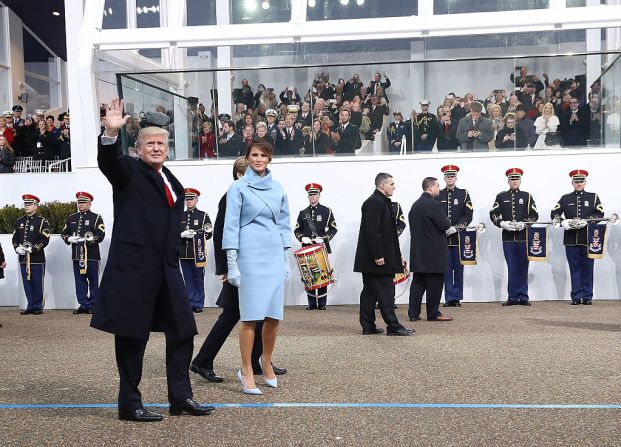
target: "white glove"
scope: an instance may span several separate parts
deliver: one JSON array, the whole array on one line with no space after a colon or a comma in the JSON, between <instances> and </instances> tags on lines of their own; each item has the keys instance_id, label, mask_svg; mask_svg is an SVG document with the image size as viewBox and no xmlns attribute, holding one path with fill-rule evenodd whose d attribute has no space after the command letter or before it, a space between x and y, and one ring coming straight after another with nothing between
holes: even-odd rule
<instances>
[{"instance_id":1,"label":"white glove","mask_svg":"<svg viewBox=\"0 0 621 447\"><path fill-rule=\"evenodd\" d=\"M508 231L516 231L516 229L512 222L508 221L501 221L500 224L500 226L503 230Z\"/></svg>"},{"instance_id":2,"label":"white glove","mask_svg":"<svg viewBox=\"0 0 621 447\"><path fill-rule=\"evenodd\" d=\"M285 268L284 277L284 281L286 282L290 276L291 272L290 266L288 261L287 252L285 249L284 254Z\"/></svg>"},{"instance_id":3,"label":"white glove","mask_svg":"<svg viewBox=\"0 0 621 447\"><path fill-rule=\"evenodd\" d=\"M84 242L85 240L85 238L81 237L77 237L76 242Z\"/></svg>"},{"instance_id":4,"label":"white glove","mask_svg":"<svg viewBox=\"0 0 621 447\"><path fill-rule=\"evenodd\" d=\"M67 240L70 244L74 244L77 243L79 238L76 236L69 236Z\"/></svg>"},{"instance_id":5,"label":"white glove","mask_svg":"<svg viewBox=\"0 0 621 447\"><path fill-rule=\"evenodd\" d=\"M185 231L181 232L181 237L185 239L189 239L193 238L194 232L191 230L183 230Z\"/></svg>"},{"instance_id":6,"label":"white glove","mask_svg":"<svg viewBox=\"0 0 621 447\"><path fill-rule=\"evenodd\" d=\"M578 219L577 222L577 228L580 229L585 227L589 223L586 220L582 219Z\"/></svg>"},{"instance_id":7,"label":"white glove","mask_svg":"<svg viewBox=\"0 0 621 447\"><path fill-rule=\"evenodd\" d=\"M312 244L312 242L310 238L308 237L302 237L301 239L301 243L304 244Z\"/></svg>"},{"instance_id":8,"label":"white glove","mask_svg":"<svg viewBox=\"0 0 621 447\"><path fill-rule=\"evenodd\" d=\"M457 228L455 226L451 226L450 228L445 231L445 233L448 237L449 236L458 232Z\"/></svg>"},{"instance_id":9,"label":"white glove","mask_svg":"<svg viewBox=\"0 0 621 447\"><path fill-rule=\"evenodd\" d=\"M241 275L238 267L237 258L237 250L226 250L227 258L227 266L228 268L227 279L230 284L238 288L240 287Z\"/></svg>"},{"instance_id":10,"label":"white glove","mask_svg":"<svg viewBox=\"0 0 621 447\"><path fill-rule=\"evenodd\" d=\"M569 225L570 229L577 229L581 228L580 225L580 220L578 219L569 219Z\"/></svg>"},{"instance_id":11,"label":"white glove","mask_svg":"<svg viewBox=\"0 0 621 447\"><path fill-rule=\"evenodd\" d=\"M521 231L525 229L526 228L526 224L525 223L520 221L521 222L516 222L514 223L514 227L516 231Z\"/></svg>"},{"instance_id":12,"label":"white glove","mask_svg":"<svg viewBox=\"0 0 621 447\"><path fill-rule=\"evenodd\" d=\"M23 246L19 246L15 248L15 252L19 255L25 255L26 251L26 250Z\"/></svg>"},{"instance_id":13,"label":"white glove","mask_svg":"<svg viewBox=\"0 0 621 447\"><path fill-rule=\"evenodd\" d=\"M561 223L561 227L565 230L569 230L575 228L575 224L572 223L574 222L573 219L564 219ZM573 224L573 226L571 225Z\"/></svg>"},{"instance_id":14,"label":"white glove","mask_svg":"<svg viewBox=\"0 0 621 447\"><path fill-rule=\"evenodd\" d=\"M318 244L320 244L324 242L324 239L321 237L317 237L312 241Z\"/></svg>"}]
</instances>

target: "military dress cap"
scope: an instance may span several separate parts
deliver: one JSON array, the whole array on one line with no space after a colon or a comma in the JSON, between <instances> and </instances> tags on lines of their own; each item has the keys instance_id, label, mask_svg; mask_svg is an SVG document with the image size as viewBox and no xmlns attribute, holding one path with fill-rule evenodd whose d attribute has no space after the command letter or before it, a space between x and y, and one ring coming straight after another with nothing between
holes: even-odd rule
<instances>
[{"instance_id":1,"label":"military dress cap","mask_svg":"<svg viewBox=\"0 0 621 447\"><path fill-rule=\"evenodd\" d=\"M428 105L426 106L430 105L430 101L426 99L422 99L424 100L419 101L419 103L422 107L422 105Z\"/></svg>"},{"instance_id":2,"label":"military dress cap","mask_svg":"<svg viewBox=\"0 0 621 447\"><path fill-rule=\"evenodd\" d=\"M8 111L4 111L2 115L5 118L12 118L12 112Z\"/></svg>"},{"instance_id":3,"label":"military dress cap","mask_svg":"<svg viewBox=\"0 0 621 447\"><path fill-rule=\"evenodd\" d=\"M402 114L399 110L395 110L393 113L393 116L400 115L398 116L402 116Z\"/></svg>"},{"instance_id":4,"label":"military dress cap","mask_svg":"<svg viewBox=\"0 0 621 447\"><path fill-rule=\"evenodd\" d=\"M184 190L186 199L189 198L195 198L199 197L201 193L197 189L191 188L185 188Z\"/></svg>"},{"instance_id":5,"label":"military dress cap","mask_svg":"<svg viewBox=\"0 0 621 447\"><path fill-rule=\"evenodd\" d=\"M509 168L505 173L506 176L511 180L516 179L520 179L523 174L523 170L519 168Z\"/></svg>"},{"instance_id":6,"label":"military dress cap","mask_svg":"<svg viewBox=\"0 0 621 447\"><path fill-rule=\"evenodd\" d=\"M78 191L75 196L77 200L78 203L81 203L92 202L94 199L93 195L87 192L83 191Z\"/></svg>"},{"instance_id":7,"label":"military dress cap","mask_svg":"<svg viewBox=\"0 0 621 447\"><path fill-rule=\"evenodd\" d=\"M266 116L271 116L276 117L278 116L278 112L274 109L269 109L265 112Z\"/></svg>"},{"instance_id":8,"label":"military dress cap","mask_svg":"<svg viewBox=\"0 0 621 447\"><path fill-rule=\"evenodd\" d=\"M299 112L300 108L298 105L294 104L290 105L288 105L287 110L290 113L295 113Z\"/></svg>"},{"instance_id":9,"label":"military dress cap","mask_svg":"<svg viewBox=\"0 0 621 447\"><path fill-rule=\"evenodd\" d=\"M232 116L226 113L223 113L218 115L218 119L222 121L223 120L230 120Z\"/></svg>"},{"instance_id":10,"label":"military dress cap","mask_svg":"<svg viewBox=\"0 0 621 447\"><path fill-rule=\"evenodd\" d=\"M42 109L36 109L35 111L35 115L39 115L43 116L45 115L45 111Z\"/></svg>"},{"instance_id":11,"label":"military dress cap","mask_svg":"<svg viewBox=\"0 0 621 447\"><path fill-rule=\"evenodd\" d=\"M572 170L569 174L570 177L572 177L572 180L583 181L584 181L589 174L588 171L582 169L578 169L576 170Z\"/></svg>"},{"instance_id":12,"label":"military dress cap","mask_svg":"<svg viewBox=\"0 0 621 447\"><path fill-rule=\"evenodd\" d=\"M40 202L40 200L37 196L30 194L25 194L21 196L24 203L25 204L37 204L37 206Z\"/></svg>"},{"instance_id":13,"label":"military dress cap","mask_svg":"<svg viewBox=\"0 0 621 447\"><path fill-rule=\"evenodd\" d=\"M449 175L455 175L460 170L458 166L454 165L446 165L441 168L441 172L448 176Z\"/></svg>"},{"instance_id":14,"label":"military dress cap","mask_svg":"<svg viewBox=\"0 0 621 447\"><path fill-rule=\"evenodd\" d=\"M306 190L308 194L317 194L322 192L323 188L320 184L316 183L310 183L305 186L305 190Z\"/></svg>"},{"instance_id":15,"label":"military dress cap","mask_svg":"<svg viewBox=\"0 0 621 447\"><path fill-rule=\"evenodd\" d=\"M20 105L15 105L12 107L12 111L15 112L21 112L23 111L23 107Z\"/></svg>"}]
</instances>

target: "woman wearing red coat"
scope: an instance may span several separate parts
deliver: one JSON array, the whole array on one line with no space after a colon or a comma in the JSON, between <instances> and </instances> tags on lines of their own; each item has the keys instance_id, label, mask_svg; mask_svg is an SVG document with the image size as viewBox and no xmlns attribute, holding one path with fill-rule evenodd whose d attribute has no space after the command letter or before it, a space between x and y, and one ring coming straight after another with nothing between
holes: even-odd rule
<instances>
[{"instance_id":1,"label":"woman wearing red coat","mask_svg":"<svg viewBox=\"0 0 621 447\"><path fill-rule=\"evenodd\" d=\"M211 122L205 120L201 127L201 131L199 135L200 147L200 159L209 158L216 158L216 152L215 154L216 144L216 140L215 136L213 132L213 126Z\"/></svg>"}]
</instances>

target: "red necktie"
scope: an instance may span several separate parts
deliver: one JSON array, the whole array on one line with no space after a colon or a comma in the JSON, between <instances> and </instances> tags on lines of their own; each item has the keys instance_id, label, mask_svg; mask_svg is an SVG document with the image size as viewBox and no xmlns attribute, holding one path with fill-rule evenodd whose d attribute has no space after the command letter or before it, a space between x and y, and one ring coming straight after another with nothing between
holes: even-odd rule
<instances>
[{"instance_id":1,"label":"red necktie","mask_svg":"<svg viewBox=\"0 0 621 447\"><path fill-rule=\"evenodd\" d=\"M445 122L445 134L448 135L448 132L449 126L448 122Z\"/></svg>"},{"instance_id":2,"label":"red necktie","mask_svg":"<svg viewBox=\"0 0 621 447\"><path fill-rule=\"evenodd\" d=\"M161 174L164 182L164 185L165 193L169 207L173 207L174 203L174 200L171 192L167 184L164 179L164 175L162 171L160 174Z\"/></svg>"}]
</instances>

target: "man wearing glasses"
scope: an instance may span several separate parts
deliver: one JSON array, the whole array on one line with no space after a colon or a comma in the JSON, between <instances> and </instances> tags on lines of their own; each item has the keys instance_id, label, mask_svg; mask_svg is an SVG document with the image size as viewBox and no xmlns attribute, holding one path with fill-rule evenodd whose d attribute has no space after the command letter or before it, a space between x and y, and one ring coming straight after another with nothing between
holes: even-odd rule
<instances>
[{"instance_id":1,"label":"man wearing glasses","mask_svg":"<svg viewBox=\"0 0 621 447\"><path fill-rule=\"evenodd\" d=\"M588 111L579 107L579 103L578 99L572 97L570 101L570 107L562 115L560 121L560 129L563 141L563 145L566 147L577 146L587 146L587 141L590 137L590 121Z\"/></svg>"}]
</instances>

